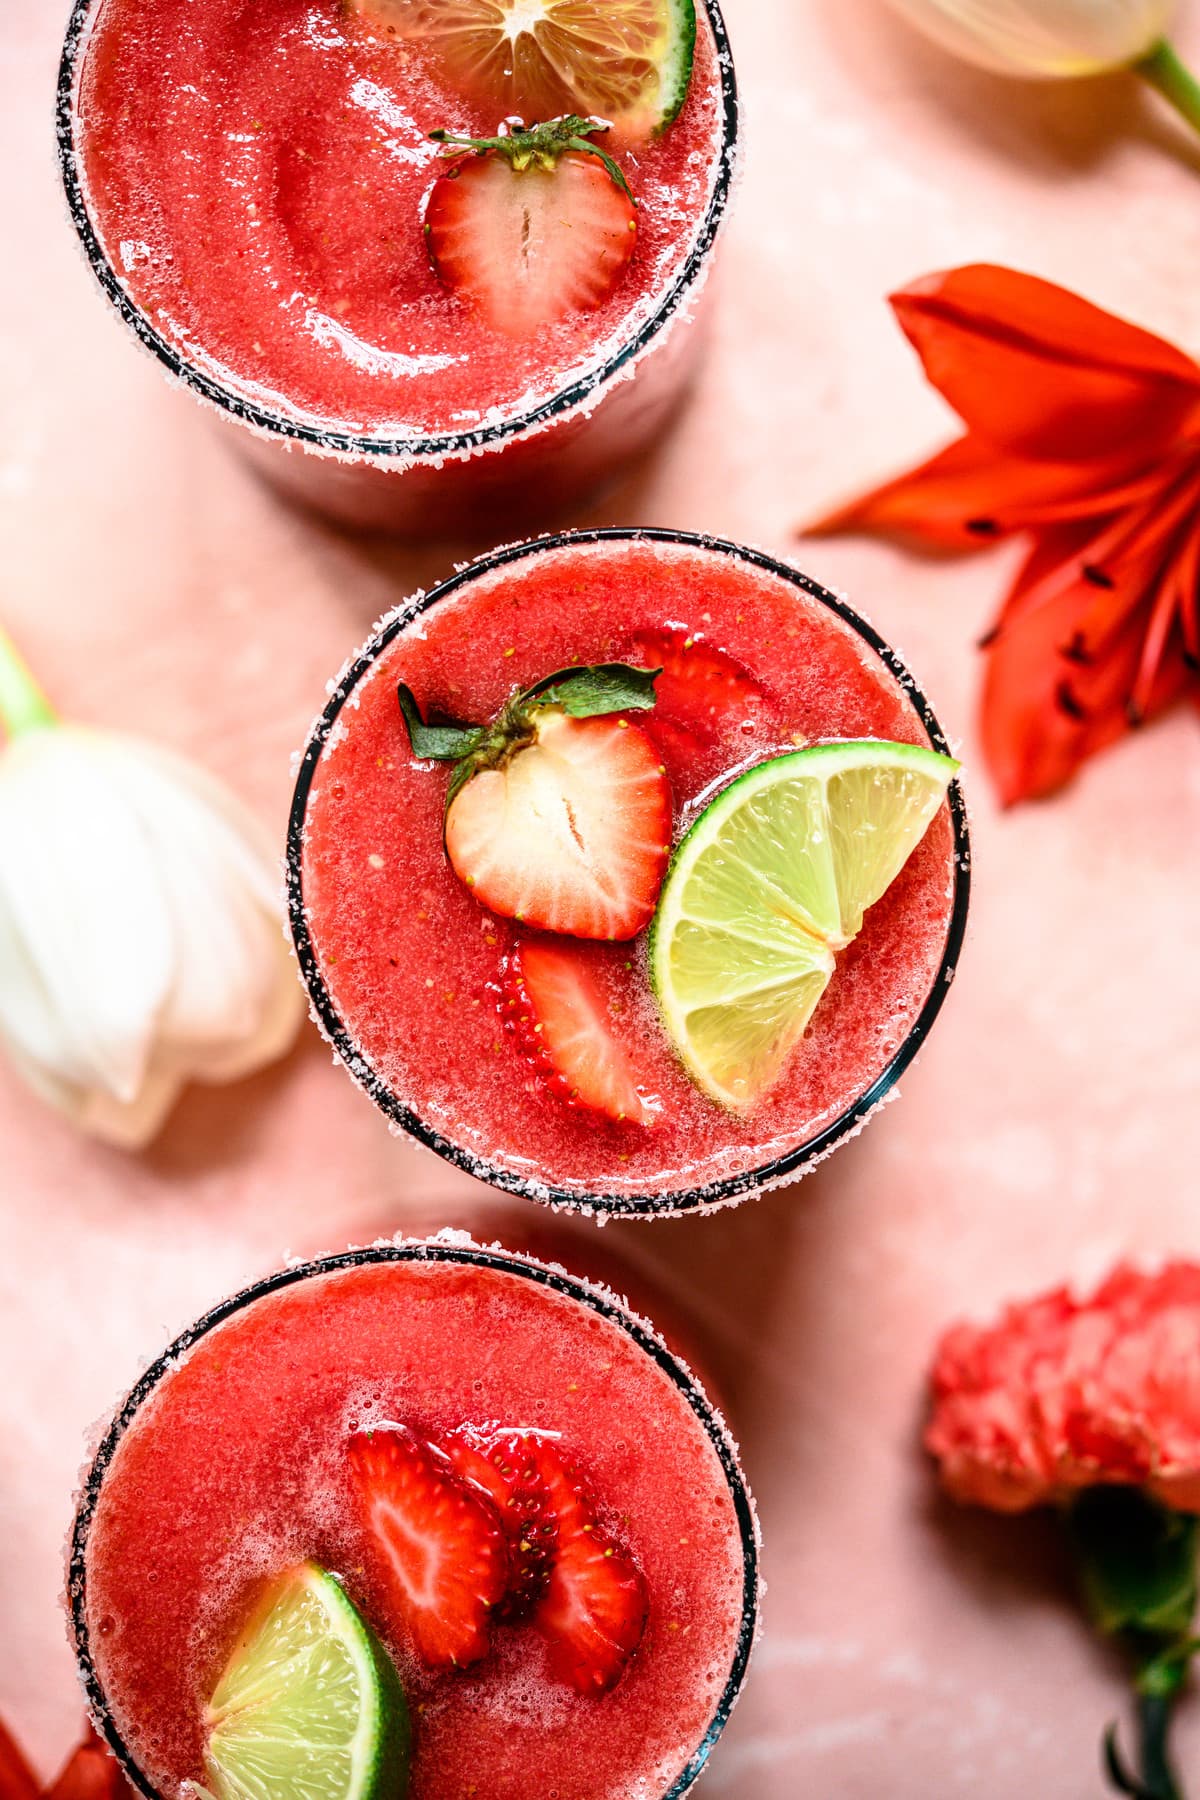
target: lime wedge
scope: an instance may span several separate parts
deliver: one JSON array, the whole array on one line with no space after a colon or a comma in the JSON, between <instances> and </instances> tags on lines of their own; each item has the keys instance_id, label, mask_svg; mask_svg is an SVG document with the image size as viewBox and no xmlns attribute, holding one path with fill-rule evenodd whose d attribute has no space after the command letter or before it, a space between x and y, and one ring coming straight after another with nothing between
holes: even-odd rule
<instances>
[{"instance_id":1,"label":"lime wedge","mask_svg":"<svg viewBox=\"0 0 1200 1800\"><path fill-rule=\"evenodd\" d=\"M409 1720L403 1689L391 1660L336 1580L311 1561L286 1572L250 1617L218 1683L206 1713L206 1772L218 1800L400 1800L408 1788Z\"/></svg>"},{"instance_id":2,"label":"lime wedge","mask_svg":"<svg viewBox=\"0 0 1200 1800\"><path fill-rule=\"evenodd\" d=\"M667 1032L693 1081L710 1097L733 1110L747 1110L769 1090L808 1024L836 969L836 956L860 931L864 913L889 888L928 829L960 765L952 759L921 747L872 740L821 745L767 761L739 778L713 800L680 843L664 883L650 938L650 977Z\"/></svg>"},{"instance_id":3,"label":"lime wedge","mask_svg":"<svg viewBox=\"0 0 1200 1800\"><path fill-rule=\"evenodd\" d=\"M368 24L395 38L427 41L463 92L496 108L498 117L517 113L528 125L572 113L603 118L638 136L664 129L680 112L690 81L696 37L695 0L346 0Z\"/></svg>"}]
</instances>

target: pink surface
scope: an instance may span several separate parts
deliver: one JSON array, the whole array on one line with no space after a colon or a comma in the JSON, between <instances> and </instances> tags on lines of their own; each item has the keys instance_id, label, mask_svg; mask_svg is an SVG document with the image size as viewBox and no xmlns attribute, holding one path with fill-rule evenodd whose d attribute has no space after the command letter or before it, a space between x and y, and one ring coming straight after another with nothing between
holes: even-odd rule
<instances>
[{"instance_id":1,"label":"pink surface","mask_svg":"<svg viewBox=\"0 0 1200 1800\"><path fill-rule=\"evenodd\" d=\"M979 770L972 706L979 671L970 646L991 613L1013 550L968 563L911 561L880 545L832 542L802 551L811 573L845 589L904 652L968 756L977 848L974 927L959 986L900 1103L805 1185L708 1221L609 1230L606 1240L672 1282L728 1389L767 1536L766 1633L748 1694L701 1790L715 1800L1100 1794L1095 1740L1123 1700L1117 1667L1076 1624L1049 1529L955 1514L937 1502L915 1444L924 1362L944 1320L1132 1251L1200 1253L1196 897L1200 876L1200 734L1186 713L1095 764L1066 799L999 819ZM1197 351L1198 165L1160 114L1121 80L1078 91L1009 88L916 47L870 0L729 0L752 129L747 179L732 230L712 360L685 426L654 465L589 519L705 527L788 551L793 522L949 433L879 299L885 288L937 266L990 255L1065 281ZM404 589L449 569L450 549L403 553L357 545L291 514L244 471L198 408L168 390L92 293L55 190L49 110L62 7L6 5L0 25L0 150L10 275L0 303L2 613L62 703L97 721L123 721L205 758L282 830L295 749L345 649ZM60 1550L85 1431L168 1334L216 1296L297 1248L331 1247L415 1219L468 1217L490 1197L388 1133L311 1035L286 1066L240 1090L193 1095L150 1155L134 1160L81 1143L0 1074L0 1704L47 1771L65 1751L80 1709L58 1613ZM1189 1706L1179 1734L1185 1766L1200 1770L1200 1706ZM1181 42L1200 59L1200 18L1193 12Z\"/></svg>"}]
</instances>

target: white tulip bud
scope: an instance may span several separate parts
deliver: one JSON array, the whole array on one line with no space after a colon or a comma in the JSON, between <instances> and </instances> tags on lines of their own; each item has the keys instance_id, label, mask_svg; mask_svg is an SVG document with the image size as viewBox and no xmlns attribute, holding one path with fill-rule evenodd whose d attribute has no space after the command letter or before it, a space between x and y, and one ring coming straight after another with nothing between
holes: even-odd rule
<instances>
[{"instance_id":1,"label":"white tulip bud","mask_svg":"<svg viewBox=\"0 0 1200 1800\"><path fill-rule=\"evenodd\" d=\"M232 1081L277 1059L294 1041L304 1001L282 930L276 859L252 817L221 785L189 762L127 735L58 724L32 685L19 692L23 671L0 637L0 716L11 732L0 754L0 1044L30 1086L88 1131L127 1148L143 1145L155 1134L187 1081Z\"/></svg>"},{"instance_id":2,"label":"white tulip bud","mask_svg":"<svg viewBox=\"0 0 1200 1800\"><path fill-rule=\"evenodd\" d=\"M1036 77L1084 76L1136 63L1149 56L1163 42L1175 10L1174 0L889 0L896 11L948 51L989 70L1015 76Z\"/></svg>"}]
</instances>

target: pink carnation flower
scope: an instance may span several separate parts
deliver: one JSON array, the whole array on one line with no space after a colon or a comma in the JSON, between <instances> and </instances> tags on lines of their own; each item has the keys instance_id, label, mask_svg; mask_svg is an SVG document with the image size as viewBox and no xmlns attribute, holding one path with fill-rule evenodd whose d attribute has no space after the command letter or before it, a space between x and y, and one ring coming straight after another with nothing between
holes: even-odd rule
<instances>
[{"instance_id":1,"label":"pink carnation flower","mask_svg":"<svg viewBox=\"0 0 1200 1800\"><path fill-rule=\"evenodd\" d=\"M939 1462L942 1481L954 1499L1010 1513L1065 1500L1091 1485L1138 1485L1174 1509L1200 1514L1200 1265L1175 1262L1154 1276L1119 1267L1091 1297L1080 1300L1064 1288L1012 1307L990 1328L957 1325L942 1339L932 1373L933 1408L924 1443Z\"/></svg>"}]
</instances>

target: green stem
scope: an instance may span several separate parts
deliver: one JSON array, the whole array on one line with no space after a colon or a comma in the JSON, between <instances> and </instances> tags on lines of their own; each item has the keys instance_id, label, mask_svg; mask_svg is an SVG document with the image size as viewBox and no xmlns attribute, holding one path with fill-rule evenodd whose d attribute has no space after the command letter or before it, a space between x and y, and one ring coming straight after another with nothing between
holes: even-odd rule
<instances>
[{"instance_id":1,"label":"green stem","mask_svg":"<svg viewBox=\"0 0 1200 1800\"><path fill-rule=\"evenodd\" d=\"M1172 1768L1168 1746L1168 1741L1175 1696L1162 1694L1140 1694L1138 1698L1138 1721L1140 1744L1141 1777L1147 1792L1158 1800L1182 1800L1182 1793Z\"/></svg>"},{"instance_id":2,"label":"green stem","mask_svg":"<svg viewBox=\"0 0 1200 1800\"><path fill-rule=\"evenodd\" d=\"M56 725L57 715L8 635L0 626L0 726L11 739L31 730Z\"/></svg>"},{"instance_id":3,"label":"green stem","mask_svg":"<svg viewBox=\"0 0 1200 1800\"><path fill-rule=\"evenodd\" d=\"M1172 1766L1168 1746L1174 1693L1139 1694L1137 1704L1139 1751L1136 1774L1126 1763L1120 1747L1117 1724L1110 1725L1104 1739L1104 1764L1109 1783L1114 1790L1132 1800L1184 1800Z\"/></svg>"},{"instance_id":4,"label":"green stem","mask_svg":"<svg viewBox=\"0 0 1200 1800\"><path fill-rule=\"evenodd\" d=\"M1193 128L1200 133L1200 84L1180 58L1168 40L1162 39L1147 56L1134 65L1136 72L1142 75Z\"/></svg>"}]
</instances>

